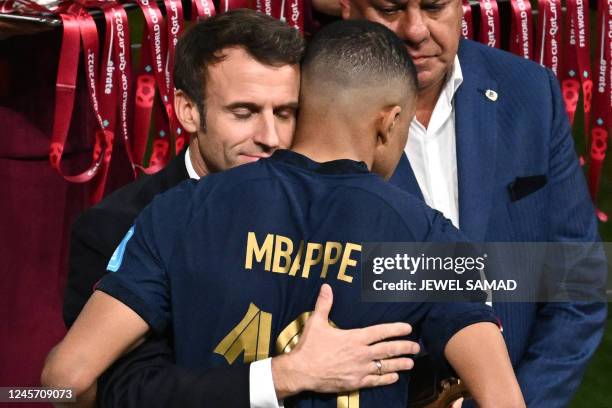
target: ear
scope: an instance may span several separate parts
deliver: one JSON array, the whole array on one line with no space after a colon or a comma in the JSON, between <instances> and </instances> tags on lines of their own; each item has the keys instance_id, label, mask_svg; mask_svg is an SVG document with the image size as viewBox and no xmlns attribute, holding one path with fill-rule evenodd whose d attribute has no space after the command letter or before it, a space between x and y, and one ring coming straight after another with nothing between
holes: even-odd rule
<instances>
[{"instance_id":1,"label":"ear","mask_svg":"<svg viewBox=\"0 0 612 408\"><path fill-rule=\"evenodd\" d=\"M351 10L351 0L340 0L341 16L343 20L345 20L349 19Z\"/></svg>"},{"instance_id":2,"label":"ear","mask_svg":"<svg viewBox=\"0 0 612 408\"><path fill-rule=\"evenodd\" d=\"M387 144L391 136L402 109L399 105L392 105L394 106L387 107L380 112L379 120L377 124L377 135L378 139L377 143L383 145Z\"/></svg>"},{"instance_id":3,"label":"ear","mask_svg":"<svg viewBox=\"0 0 612 408\"><path fill-rule=\"evenodd\" d=\"M175 92L174 105L175 113L182 127L188 132L192 134L197 132L200 128L201 120L199 110L196 103L182 91L180 90Z\"/></svg>"}]
</instances>

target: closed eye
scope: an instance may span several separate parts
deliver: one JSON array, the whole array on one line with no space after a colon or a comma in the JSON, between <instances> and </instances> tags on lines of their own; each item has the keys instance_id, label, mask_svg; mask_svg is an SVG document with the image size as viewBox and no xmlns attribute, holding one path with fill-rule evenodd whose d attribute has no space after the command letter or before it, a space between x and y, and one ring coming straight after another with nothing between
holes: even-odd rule
<instances>
[{"instance_id":1,"label":"closed eye","mask_svg":"<svg viewBox=\"0 0 612 408\"><path fill-rule=\"evenodd\" d=\"M283 108L275 109L274 114L281 119L288 120L296 117L296 108L292 107L285 107Z\"/></svg>"}]
</instances>

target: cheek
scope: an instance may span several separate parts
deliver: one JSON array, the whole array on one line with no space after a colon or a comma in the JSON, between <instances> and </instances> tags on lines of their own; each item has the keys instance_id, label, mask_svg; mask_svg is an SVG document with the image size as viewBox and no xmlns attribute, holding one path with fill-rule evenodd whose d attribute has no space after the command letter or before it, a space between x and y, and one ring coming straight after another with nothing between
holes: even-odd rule
<instances>
[{"instance_id":1,"label":"cheek","mask_svg":"<svg viewBox=\"0 0 612 408\"><path fill-rule=\"evenodd\" d=\"M449 62L453 60L458 48L460 33L460 25L455 27L454 24L449 24L444 22L438 21L435 26L430 29L431 35L434 40L441 49L443 59ZM450 30L449 27L453 27Z\"/></svg>"}]
</instances>

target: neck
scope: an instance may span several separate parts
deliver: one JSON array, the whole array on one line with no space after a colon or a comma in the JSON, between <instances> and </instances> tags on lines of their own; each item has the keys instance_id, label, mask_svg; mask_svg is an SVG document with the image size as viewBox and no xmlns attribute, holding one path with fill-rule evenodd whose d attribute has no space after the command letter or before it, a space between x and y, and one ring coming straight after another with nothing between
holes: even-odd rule
<instances>
[{"instance_id":1,"label":"neck","mask_svg":"<svg viewBox=\"0 0 612 408\"><path fill-rule=\"evenodd\" d=\"M197 136L193 136L189 145L189 149L188 153L193 167L198 176L203 177L210 173L210 172L200 152Z\"/></svg>"},{"instance_id":2,"label":"neck","mask_svg":"<svg viewBox=\"0 0 612 408\"><path fill-rule=\"evenodd\" d=\"M447 73L441 80L425 88L419 89L418 93L416 115L415 115L420 124L427 128L429 124L432 114L438 99L449 77L449 73Z\"/></svg>"},{"instance_id":3,"label":"neck","mask_svg":"<svg viewBox=\"0 0 612 408\"><path fill-rule=\"evenodd\" d=\"M375 157L366 153L369 149L365 149L363 145L369 139L364 135L370 130L367 126L359 125L357 120L344 120L338 117L339 113L330 114L330 110L314 112L307 112L301 110L299 117L293 145L291 150L304 155L317 162L324 162L342 159L347 159L365 162L370 170Z\"/></svg>"},{"instance_id":4,"label":"neck","mask_svg":"<svg viewBox=\"0 0 612 408\"><path fill-rule=\"evenodd\" d=\"M437 101L444 85L444 81L439 84L429 87L419 91L417 101L416 118L420 124L427 128Z\"/></svg>"}]
</instances>

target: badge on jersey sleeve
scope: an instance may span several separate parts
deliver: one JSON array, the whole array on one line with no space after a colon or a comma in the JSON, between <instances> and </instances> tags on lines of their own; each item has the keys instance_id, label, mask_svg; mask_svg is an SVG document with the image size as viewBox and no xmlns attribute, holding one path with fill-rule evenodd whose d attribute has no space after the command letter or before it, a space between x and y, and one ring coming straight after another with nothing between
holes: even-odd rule
<instances>
[{"instance_id":1,"label":"badge on jersey sleeve","mask_svg":"<svg viewBox=\"0 0 612 408\"><path fill-rule=\"evenodd\" d=\"M118 246L115 250L107 266L107 270L111 272L116 272L121 265L127 244L129 240L130 240L134 233L134 225L128 231Z\"/></svg>"}]
</instances>

